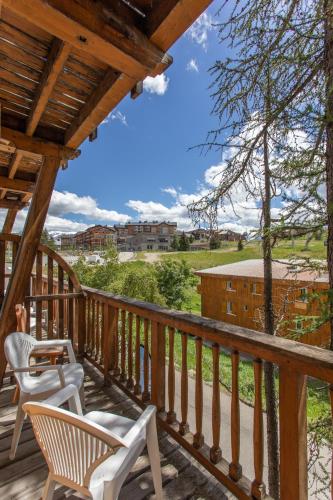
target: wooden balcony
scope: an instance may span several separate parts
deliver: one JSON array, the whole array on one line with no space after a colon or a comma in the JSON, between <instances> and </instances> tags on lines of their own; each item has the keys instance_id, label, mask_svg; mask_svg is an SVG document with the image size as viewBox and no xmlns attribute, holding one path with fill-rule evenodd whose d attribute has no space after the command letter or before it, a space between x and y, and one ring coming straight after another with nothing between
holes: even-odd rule
<instances>
[{"instance_id":1,"label":"wooden balcony","mask_svg":"<svg viewBox=\"0 0 333 500\"><path fill-rule=\"evenodd\" d=\"M111 400L105 404L105 396L97 395L92 404L106 410L113 406L121 395L129 412L150 402L157 406L159 428L191 456L197 467L201 466L231 494L239 498L266 498L265 415L263 405L263 363L267 361L275 364L279 396L280 468L281 500L308 498L307 485L307 432L306 391L307 379L319 379L328 391L333 383L333 353L281 338L270 338L261 333L178 311L173 311L151 304L80 286L72 271L55 252L40 245L25 305L30 309L32 304L35 317L30 319L30 331L38 338L71 338L80 357L96 369ZM254 408L249 408L241 402L241 368L244 363L253 370ZM222 391L223 363L230 363L231 392ZM14 408L5 406L10 399L10 386L4 389L1 402L2 415L12 412ZM5 265L3 252L0 256L0 290L5 288ZM178 495L166 498L188 498L186 482L178 481ZM19 237L1 236L15 250ZM6 464L4 470L15 470L15 466ZM206 492L199 498L211 498ZM88 402L91 395L88 388Z\"/></svg>"},{"instance_id":2,"label":"wooden balcony","mask_svg":"<svg viewBox=\"0 0 333 500\"><path fill-rule=\"evenodd\" d=\"M4 500L35 500L41 497L42 490L46 480L48 471L46 463L40 451L29 422L25 423L15 461L9 461L8 457L15 417L16 405L10 403L15 387L7 377L5 383L0 392L0 498ZM199 467L195 460L187 453L164 431L159 430L159 438L163 483L165 499L182 499L185 491L187 499L195 498L223 500L227 498L225 488L216 481L203 469ZM117 386L105 387L102 374L85 361L85 390L87 411L98 410L109 411L135 419L139 416L140 408L123 392ZM134 500L143 500L152 496L154 492L147 453L145 451L136 464L128 478L121 492L120 500L130 497ZM59 487L56 491L54 499L60 500L80 498L74 492L63 487Z\"/></svg>"}]
</instances>

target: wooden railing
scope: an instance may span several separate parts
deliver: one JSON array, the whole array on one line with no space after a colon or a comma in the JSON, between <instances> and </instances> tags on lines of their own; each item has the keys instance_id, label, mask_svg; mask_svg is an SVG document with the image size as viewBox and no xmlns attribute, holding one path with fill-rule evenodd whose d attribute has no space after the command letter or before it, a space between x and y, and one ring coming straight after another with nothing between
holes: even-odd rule
<instances>
[{"instance_id":1,"label":"wooden railing","mask_svg":"<svg viewBox=\"0 0 333 500\"><path fill-rule=\"evenodd\" d=\"M115 383L141 407L150 402L157 406L159 424L211 473L239 498L265 498L264 471L264 421L263 368L265 360L275 364L279 389L280 478L281 500L307 499L307 439L306 382L308 377L324 381L328 388L333 387L333 353L282 338L270 337L258 332L147 303L80 286L75 274L62 258L50 249L40 245L26 300L27 311L33 310L35 325L29 331L39 338L71 338L79 354L83 355L103 373L106 383ZM247 424L252 423L252 452L247 451L246 476L243 471L241 458L245 437L241 430L243 406L240 401L241 385L240 379L241 367L245 363L252 366L254 398L253 407L247 415ZM5 261L7 245L7 257L14 261L19 238L0 234L0 292L5 289L7 273ZM223 398L223 364L229 362L230 395ZM229 436L225 431L227 418L230 426ZM333 408L332 388L330 394Z\"/></svg>"},{"instance_id":2,"label":"wooden railing","mask_svg":"<svg viewBox=\"0 0 333 500\"><path fill-rule=\"evenodd\" d=\"M76 346L78 342L79 320L79 310L84 299L81 286L74 272L64 259L55 251L44 245L40 244L38 250L26 295L25 302L27 313L27 331L35 335L37 339L48 338L70 338ZM20 239L18 235L0 233L0 300L2 301L15 260Z\"/></svg>"},{"instance_id":3,"label":"wooden railing","mask_svg":"<svg viewBox=\"0 0 333 500\"><path fill-rule=\"evenodd\" d=\"M82 348L87 358L104 373L106 381L116 384L141 406L150 401L157 406L160 425L231 491L239 498L265 498L264 468L263 362L273 362L278 369L279 387L280 457L281 500L307 499L306 385L307 375L333 385L333 353L325 350L281 338L269 337L261 333L189 314L164 309L158 306L83 287L86 298L86 330ZM253 415L253 476L250 480L243 475L240 460L241 443L239 380L239 368L244 357L253 365L254 404ZM231 391L229 411L231 453L228 461L223 451L226 444L222 442L221 381L220 367L222 351L229 353L231 365ZM203 368L210 379L211 385L204 383ZM207 406L209 411L210 427L207 431Z\"/></svg>"}]
</instances>

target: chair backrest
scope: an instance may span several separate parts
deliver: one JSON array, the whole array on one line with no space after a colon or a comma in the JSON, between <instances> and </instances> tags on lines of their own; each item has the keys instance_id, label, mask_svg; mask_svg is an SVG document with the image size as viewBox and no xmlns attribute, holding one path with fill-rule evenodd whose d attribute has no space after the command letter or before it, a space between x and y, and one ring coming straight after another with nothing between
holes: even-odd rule
<instances>
[{"instance_id":1,"label":"chair backrest","mask_svg":"<svg viewBox=\"0 0 333 500\"><path fill-rule=\"evenodd\" d=\"M30 416L36 438L48 464L50 472L65 479L71 483L73 487L88 488L91 476L95 469L123 445L116 438L110 437L110 433L100 426L82 417L70 412L44 403L28 402L23 405L24 411Z\"/></svg>"},{"instance_id":2,"label":"chair backrest","mask_svg":"<svg viewBox=\"0 0 333 500\"><path fill-rule=\"evenodd\" d=\"M4 345L5 354L7 361L12 369L23 368L29 366L29 360L31 352L33 348L37 341L31 336L25 333L19 332L13 332L6 337ZM21 387L24 378L31 375L25 373L19 373L15 375Z\"/></svg>"},{"instance_id":3,"label":"chair backrest","mask_svg":"<svg viewBox=\"0 0 333 500\"><path fill-rule=\"evenodd\" d=\"M16 330L19 332L26 332L27 318L27 312L23 305L21 304L16 304L15 306L15 310L17 321L17 326Z\"/></svg>"}]
</instances>

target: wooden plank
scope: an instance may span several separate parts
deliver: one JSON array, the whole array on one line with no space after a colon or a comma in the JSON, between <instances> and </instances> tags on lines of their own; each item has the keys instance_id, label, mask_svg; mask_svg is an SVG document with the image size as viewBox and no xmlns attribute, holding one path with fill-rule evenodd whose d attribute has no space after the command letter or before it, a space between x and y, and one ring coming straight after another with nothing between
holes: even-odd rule
<instances>
[{"instance_id":1,"label":"wooden plank","mask_svg":"<svg viewBox=\"0 0 333 500\"><path fill-rule=\"evenodd\" d=\"M13 210L19 210L24 208L27 207L28 204L26 202L18 200L5 199L1 199L0 202L0 208L8 209Z\"/></svg>"},{"instance_id":2,"label":"wooden plank","mask_svg":"<svg viewBox=\"0 0 333 500\"><path fill-rule=\"evenodd\" d=\"M16 151L14 154L11 162L8 169L8 176L9 180L14 178L19 166L23 156L23 152L21 151ZM0 199L4 199L6 195L7 191L7 189L3 189L0 195ZM7 231L10 232L12 231Z\"/></svg>"},{"instance_id":3,"label":"wooden plank","mask_svg":"<svg viewBox=\"0 0 333 500\"><path fill-rule=\"evenodd\" d=\"M188 0L180 2L177 0L165 1L159 3L158 7L153 9L154 15L149 15L145 24L149 39L153 41L164 51L168 50L171 46L191 25L196 19L208 6L212 0ZM81 125L74 130L74 125L70 133L68 132L65 144L71 147L78 147L81 143L119 103L133 88L137 88L138 83L149 73L146 73L143 78L139 79L123 74L118 78L104 95L100 102L96 104L94 108ZM167 56L159 64L157 69L151 73L155 75L162 72L167 68L171 61ZM134 97L138 91L134 91Z\"/></svg>"},{"instance_id":4,"label":"wooden plank","mask_svg":"<svg viewBox=\"0 0 333 500\"><path fill-rule=\"evenodd\" d=\"M30 137L23 133L7 127L1 127L1 138L5 139L14 144L17 148L28 152L35 153L39 155L48 156L58 159L74 159L79 156L80 152L64 146L36 137Z\"/></svg>"},{"instance_id":5,"label":"wooden plank","mask_svg":"<svg viewBox=\"0 0 333 500\"><path fill-rule=\"evenodd\" d=\"M209 6L213 0L166 0L159 2L158 7L152 10L145 22L147 35L152 42L165 51L180 37Z\"/></svg>"},{"instance_id":6,"label":"wooden plank","mask_svg":"<svg viewBox=\"0 0 333 500\"><path fill-rule=\"evenodd\" d=\"M53 285L54 279L53 272L54 274L53 267L53 258L50 256L48 256L47 263L47 293L52 295L53 291ZM47 334L48 339L53 339L53 329L54 313L54 309L53 300L49 300L47 304L48 315ZM29 298L25 299L29 301Z\"/></svg>"},{"instance_id":7,"label":"wooden plank","mask_svg":"<svg viewBox=\"0 0 333 500\"><path fill-rule=\"evenodd\" d=\"M306 390L306 378L292 368L283 368L280 368L279 386L280 444L280 496L281 500L296 498L300 500L304 500L308 498L307 485L307 455Z\"/></svg>"},{"instance_id":8,"label":"wooden plank","mask_svg":"<svg viewBox=\"0 0 333 500\"><path fill-rule=\"evenodd\" d=\"M40 81L38 90L28 118L26 132L27 136L33 136L41 116L45 109L58 77L61 72L70 53L70 45L58 39L55 39L52 44L50 51L48 55L43 74Z\"/></svg>"},{"instance_id":9,"label":"wooden plank","mask_svg":"<svg viewBox=\"0 0 333 500\"><path fill-rule=\"evenodd\" d=\"M11 233L14 225L18 209L12 208L10 210L9 208L3 225L2 232L6 234Z\"/></svg>"},{"instance_id":10,"label":"wooden plank","mask_svg":"<svg viewBox=\"0 0 333 500\"><path fill-rule=\"evenodd\" d=\"M11 179L4 176L0 176L0 188L3 189L20 193L32 193L34 189L34 183L20 179Z\"/></svg>"},{"instance_id":11,"label":"wooden plank","mask_svg":"<svg viewBox=\"0 0 333 500\"><path fill-rule=\"evenodd\" d=\"M42 295L42 286L43 264L43 256L42 252L38 251L36 258L36 280L35 291L36 295ZM42 307L43 301L36 302L36 336L37 340L42 340Z\"/></svg>"},{"instance_id":12,"label":"wooden plank","mask_svg":"<svg viewBox=\"0 0 333 500\"><path fill-rule=\"evenodd\" d=\"M99 124L101 109L104 109L107 114L109 112L110 106L114 107L116 104L116 100L114 100L115 91L113 85L120 79L120 75L110 68L106 73L102 81L95 91L94 91L80 111L79 115L77 117L72 123L65 135L65 144L74 144L78 142L83 134L89 135L91 129L92 123L96 123L96 127Z\"/></svg>"},{"instance_id":13,"label":"wooden plank","mask_svg":"<svg viewBox=\"0 0 333 500\"><path fill-rule=\"evenodd\" d=\"M5 289L5 266L6 268L5 261L6 249L6 245L5 241L0 241L0 307L2 304L4 299Z\"/></svg>"},{"instance_id":14,"label":"wooden plank","mask_svg":"<svg viewBox=\"0 0 333 500\"><path fill-rule=\"evenodd\" d=\"M162 60L164 53L152 44L144 34L134 27L125 23L117 17L110 7L106 8L102 3L97 1L93 3L82 0L50 0L46 2L42 0L30 0L28 5L25 0L3 0L3 5L20 16L64 41L79 49L99 58L115 69L139 80L151 70Z\"/></svg>"},{"instance_id":15,"label":"wooden plank","mask_svg":"<svg viewBox=\"0 0 333 500\"><path fill-rule=\"evenodd\" d=\"M58 303L58 338L63 339L64 337L64 300L63 298L59 298ZM58 263L58 292L59 296L65 295L64 294L64 275L63 268Z\"/></svg>"},{"instance_id":16,"label":"wooden plank","mask_svg":"<svg viewBox=\"0 0 333 500\"><path fill-rule=\"evenodd\" d=\"M3 349L3 341L6 335L16 327L16 320L14 308L15 304L24 303L24 299L28 286L33 265L46 217L59 165L59 161L54 158L45 158L44 164L41 168L37 179L35 195L32 200L28 213L22 236L20 242L18 253L13 271L7 287L7 291L0 314L0 339L1 343L0 360L0 379L2 379L6 365Z\"/></svg>"},{"instance_id":17,"label":"wooden plank","mask_svg":"<svg viewBox=\"0 0 333 500\"><path fill-rule=\"evenodd\" d=\"M262 499L266 497L265 488L263 481L264 451L264 437L263 416L262 393L262 362L260 359L256 359L253 364L254 368L255 390L254 418L253 423L253 452L254 460L255 478L252 483L251 491L252 495L255 499Z\"/></svg>"},{"instance_id":18,"label":"wooden plank","mask_svg":"<svg viewBox=\"0 0 333 500\"><path fill-rule=\"evenodd\" d=\"M83 291L91 297L101 297L114 307L123 308L150 320L154 320L164 325L172 327L181 331L185 331L192 336L201 336L206 342L217 343L229 349L236 350L248 355L261 358L282 366L292 366L295 370L333 384L333 355L331 351L312 346L308 346L291 340L272 336L268 339L266 335L250 329L180 311L172 311L157 305L129 298L116 296L109 292L101 291L87 287L82 287Z\"/></svg>"},{"instance_id":19,"label":"wooden plank","mask_svg":"<svg viewBox=\"0 0 333 500\"><path fill-rule=\"evenodd\" d=\"M151 397L152 403L156 405L158 411L164 411L165 407L165 337L164 326L156 322L152 322L151 333Z\"/></svg>"}]
</instances>

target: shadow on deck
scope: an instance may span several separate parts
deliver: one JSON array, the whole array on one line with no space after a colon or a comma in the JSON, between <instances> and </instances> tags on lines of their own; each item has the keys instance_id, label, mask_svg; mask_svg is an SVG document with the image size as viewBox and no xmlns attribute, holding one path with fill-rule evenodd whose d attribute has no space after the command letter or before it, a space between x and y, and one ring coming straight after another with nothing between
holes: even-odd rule
<instances>
[{"instance_id":1,"label":"shadow on deck","mask_svg":"<svg viewBox=\"0 0 333 500\"><path fill-rule=\"evenodd\" d=\"M36 500L41 497L42 491L47 475L47 466L36 442L29 422L25 421L15 461L9 461L8 456L16 412L16 405L10 403L15 389L7 377L0 392L0 499L5 500ZM179 500L184 499L220 499L235 498L229 493L211 476L164 431L159 431L159 440L164 492L165 499ZM85 390L87 411L98 410L109 411L135 419L139 416L140 409L117 386L104 387L102 377L89 363L85 361ZM141 500L155 497L148 458L145 452L135 464L122 489L119 499ZM65 499L84 498L63 487L59 486L54 496L55 500Z\"/></svg>"}]
</instances>

